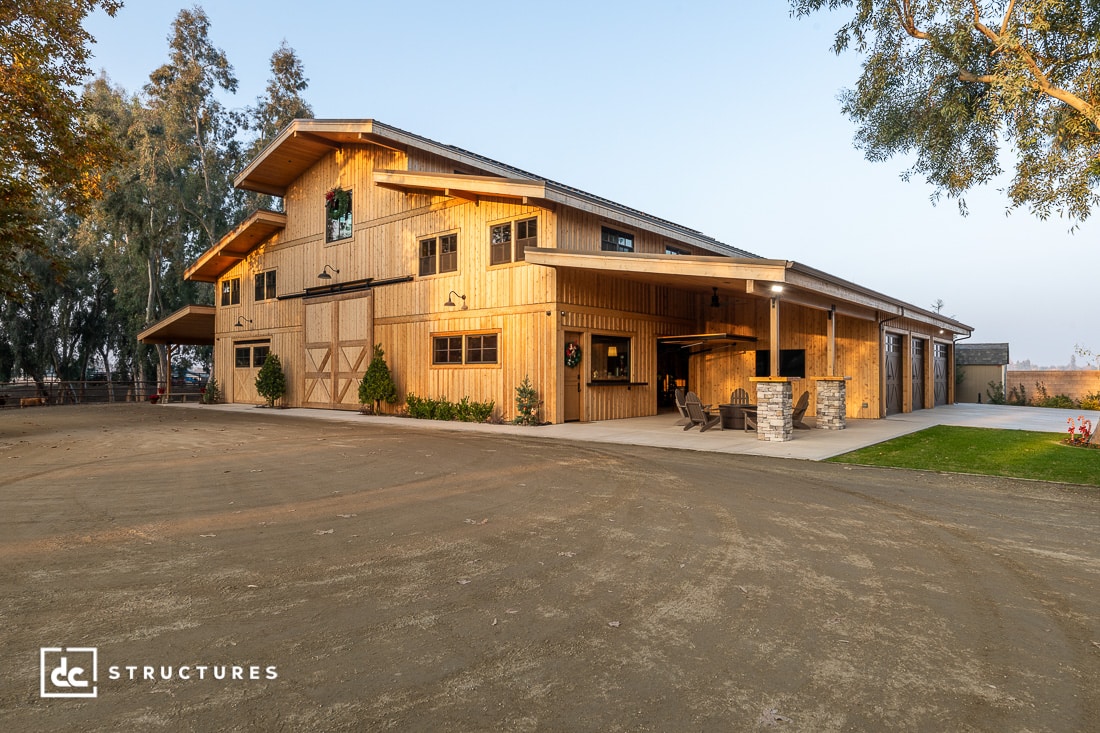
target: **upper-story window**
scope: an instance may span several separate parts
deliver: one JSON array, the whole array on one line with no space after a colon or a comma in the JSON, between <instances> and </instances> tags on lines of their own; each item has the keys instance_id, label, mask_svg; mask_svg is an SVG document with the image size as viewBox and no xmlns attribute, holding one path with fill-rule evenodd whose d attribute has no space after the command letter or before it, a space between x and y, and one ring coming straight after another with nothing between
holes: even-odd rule
<instances>
[{"instance_id":1,"label":"upper-story window","mask_svg":"<svg viewBox=\"0 0 1100 733\"><path fill-rule=\"evenodd\" d=\"M276 298L276 270L270 270L265 272L256 273L254 277L254 285L255 301L259 301Z\"/></svg>"},{"instance_id":2,"label":"upper-story window","mask_svg":"<svg viewBox=\"0 0 1100 733\"><path fill-rule=\"evenodd\" d=\"M525 260L525 249L538 246L538 222L537 217L497 224L490 227L490 265L504 264L514 261L518 262Z\"/></svg>"},{"instance_id":3,"label":"upper-story window","mask_svg":"<svg viewBox=\"0 0 1100 733\"><path fill-rule=\"evenodd\" d=\"M419 240L419 276L425 276L440 273L458 271L458 242L457 233Z\"/></svg>"},{"instance_id":4,"label":"upper-story window","mask_svg":"<svg viewBox=\"0 0 1100 733\"><path fill-rule=\"evenodd\" d=\"M687 250L671 245L665 245L665 255L688 255L691 253Z\"/></svg>"},{"instance_id":5,"label":"upper-story window","mask_svg":"<svg viewBox=\"0 0 1100 733\"><path fill-rule=\"evenodd\" d=\"M241 301L241 282L239 277L235 278L228 278L222 281L221 286L221 306L239 305Z\"/></svg>"},{"instance_id":6,"label":"upper-story window","mask_svg":"<svg viewBox=\"0 0 1100 733\"><path fill-rule=\"evenodd\" d=\"M336 188L326 193L325 200L326 226L326 242L332 242L352 237L352 192L347 190Z\"/></svg>"},{"instance_id":7,"label":"upper-story window","mask_svg":"<svg viewBox=\"0 0 1100 733\"><path fill-rule=\"evenodd\" d=\"M601 251L634 252L634 235L622 232L606 227L602 227L601 238Z\"/></svg>"}]
</instances>

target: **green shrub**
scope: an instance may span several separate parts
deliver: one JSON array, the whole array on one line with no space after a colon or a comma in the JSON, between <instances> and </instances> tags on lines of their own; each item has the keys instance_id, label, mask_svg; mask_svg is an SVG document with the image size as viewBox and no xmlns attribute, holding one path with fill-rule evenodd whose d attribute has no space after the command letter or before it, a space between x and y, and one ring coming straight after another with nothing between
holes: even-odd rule
<instances>
[{"instance_id":1,"label":"green shrub","mask_svg":"<svg viewBox=\"0 0 1100 733\"><path fill-rule=\"evenodd\" d=\"M282 369L280 360L276 354L269 352L256 378L255 383L258 394L266 399L269 408L274 406L274 402L284 396L287 388L285 376Z\"/></svg>"},{"instance_id":2,"label":"green shrub","mask_svg":"<svg viewBox=\"0 0 1100 733\"><path fill-rule=\"evenodd\" d=\"M1085 395L1080 401L1080 408L1084 410L1100 411L1100 391L1096 391Z\"/></svg>"},{"instance_id":3,"label":"green shrub","mask_svg":"<svg viewBox=\"0 0 1100 733\"><path fill-rule=\"evenodd\" d=\"M393 405L397 400L397 390L390 371L384 357L384 352L380 343L374 345L372 359L359 385L359 400L361 405L372 404L371 411L378 414L381 400Z\"/></svg>"},{"instance_id":4,"label":"green shrub","mask_svg":"<svg viewBox=\"0 0 1100 733\"><path fill-rule=\"evenodd\" d=\"M467 422L487 422L492 415L495 405L495 401L480 402L472 401L467 397L463 397L461 401L457 403L450 402L446 397L432 398L422 398L409 392L406 396L406 412L409 417L420 419L447 420L457 420Z\"/></svg>"},{"instance_id":5,"label":"green shrub","mask_svg":"<svg viewBox=\"0 0 1100 733\"><path fill-rule=\"evenodd\" d=\"M215 404L221 400L222 396L218 383L215 377L211 376L205 388L202 393L201 402L204 404Z\"/></svg>"},{"instance_id":6,"label":"green shrub","mask_svg":"<svg viewBox=\"0 0 1100 733\"><path fill-rule=\"evenodd\" d=\"M515 399L517 415L512 422L518 425L540 425L539 413L542 402L538 397L537 392L531 384L528 376L525 375L521 385L516 388L516 395Z\"/></svg>"},{"instance_id":7,"label":"green shrub","mask_svg":"<svg viewBox=\"0 0 1100 733\"><path fill-rule=\"evenodd\" d=\"M1004 384L1001 382L989 381L986 393L990 404L996 404L1001 405L1006 404L1006 398Z\"/></svg>"}]
</instances>

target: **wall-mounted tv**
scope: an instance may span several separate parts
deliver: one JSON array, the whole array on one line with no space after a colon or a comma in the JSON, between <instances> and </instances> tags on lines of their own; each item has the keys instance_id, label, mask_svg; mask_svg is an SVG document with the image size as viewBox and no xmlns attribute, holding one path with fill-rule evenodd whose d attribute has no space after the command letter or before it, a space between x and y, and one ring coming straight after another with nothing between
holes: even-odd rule
<instances>
[{"instance_id":1,"label":"wall-mounted tv","mask_svg":"<svg viewBox=\"0 0 1100 733\"><path fill-rule=\"evenodd\" d=\"M805 349L784 349L779 352L779 377L790 377L805 378L806 374L805 359ZM756 377L770 377L770 350L756 350Z\"/></svg>"}]
</instances>

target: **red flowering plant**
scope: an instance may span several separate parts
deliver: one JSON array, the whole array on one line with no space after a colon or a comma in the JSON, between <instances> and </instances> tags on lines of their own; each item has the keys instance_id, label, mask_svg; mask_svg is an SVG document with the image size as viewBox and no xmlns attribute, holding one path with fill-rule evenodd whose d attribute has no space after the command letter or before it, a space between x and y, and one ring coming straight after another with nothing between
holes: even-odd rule
<instances>
[{"instance_id":1,"label":"red flowering plant","mask_svg":"<svg viewBox=\"0 0 1100 733\"><path fill-rule=\"evenodd\" d=\"M1069 436L1063 442L1069 445L1085 447L1091 447L1092 425L1091 420L1086 419L1080 415L1075 422L1073 418L1067 418Z\"/></svg>"}]
</instances>

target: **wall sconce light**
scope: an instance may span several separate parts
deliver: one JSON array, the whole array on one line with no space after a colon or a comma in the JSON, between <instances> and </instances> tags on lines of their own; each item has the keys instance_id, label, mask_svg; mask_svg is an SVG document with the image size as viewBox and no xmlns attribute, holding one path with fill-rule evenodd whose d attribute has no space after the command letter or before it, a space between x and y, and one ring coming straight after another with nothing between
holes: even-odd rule
<instances>
[{"instance_id":1,"label":"wall sconce light","mask_svg":"<svg viewBox=\"0 0 1100 733\"><path fill-rule=\"evenodd\" d=\"M710 302L710 307L715 308L719 308L721 304L718 294L717 287L714 287Z\"/></svg>"},{"instance_id":2,"label":"wall sconce light","mask_svg":"<svg viewBox=\"0 0 1100 733\"><path fill-rule=\"evenodd\" d=\"M456 303L452 300L451 296L459 297L463 302L461 310L467 310L468 308L466 302L466 296L457 294L455 291L451 290L447 300L444 304L445 307L455 307Z\"/></svg>"},{"instance_id":3,"label":"wall sconce light","mask_svg":"<svg viewBox=\"0 0 1100 733\"><path fill-rule=\"evenodd\" d=\"M245 326L241 321L247 321L250 325L253 321L249 319L242 316L239 316L235 324L233 325L237 328L241 328Z\"/></svg>"},{"instance_id":4,"label":"wall sconce light","mask_svg":"<svg viewBox=\"0 0 1100 733\"><path fill-rule=\"evenodd\" d=\"M332 267L331 265L326 264L322 272L318 275L318 279L329 280L333 277L327 272L331 269L334 274L339 274L340 270Z\"/></svg>"},{"instance_id":5,"label":"wall sconce light","mask_svg":"<svg viewBox=\"0 0 1100 733\"><path fill-rule=\"evenodd\" d=\"M771 287L771 292L778 294L783 292L784 288L782 284L773 284Z\"/></svg>"}]
</instances>

